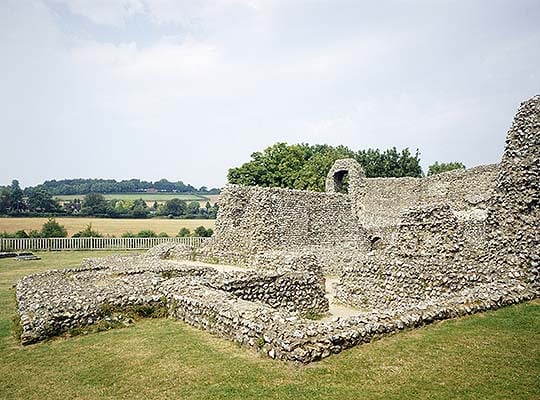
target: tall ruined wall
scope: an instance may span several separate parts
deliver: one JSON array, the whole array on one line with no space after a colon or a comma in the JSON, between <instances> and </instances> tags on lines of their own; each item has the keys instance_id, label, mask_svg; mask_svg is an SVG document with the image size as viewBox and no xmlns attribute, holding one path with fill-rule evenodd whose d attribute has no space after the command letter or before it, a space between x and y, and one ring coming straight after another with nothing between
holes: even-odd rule
<instances>
[{"instance_id":1,"label":"tall ruined wall","mask_svg":"<svg viewBox=\"0 0 540 400\"><path fill-rule=\"evenodd\" d=\"M538 96L522 104L508 133L506 149L490 196L485 205L485 219L460 220L454 211L460 204L447 202L412 208L401 214L397 224L386 228L374 251L357 257L342 273L337 296L342 302L370 309L408 309L451 300L467 304L481 300L508 296L517 300L538 294L538 270L540 258L540 98Z\"/></svg>"},{"instance_id":2,"label":"tall ruined wall","mask_svg":"<svg viewBox=\"0 0 540 400\"><path fill-rule=\"evenodd\" d=\"M526 274L528 280L538 286L540 262L540 96L538 95L522 103L507 136L506 145L497 182L495 195L490 207L487 221L491 232L488 251L497 254L497 262L516 274Z\"/></svg>"},{"instance_id":3,"label":"tall ruined wall","mask_svg":"<svg viewBox=\"0 0 540 400\"><path fill-rule=\"evenodd\" d=\"M498 164L475 167L471 169L452 171L424 178L368 178L363 180L362 190L355 194L354 199L360 212L359 217L360 223L369 228L388 226L398 223L401 212L409 208L444 202L451 206L453 210L462 212L475 208L485 209L488 201L493 194L495 188L498 169Z\"/></svg>"},{"instance_id":4,"label":"tall ruined wall","mask_svg":"<svg viewBox=\"0 0 540 400\"><path fill-rule=\"evenodd\" d=\"M313 246L322 247L333 247L361 243L366 240L364 232L351 211L351 200L349 196L339 193L325 193L276 188L250 187L236 185L227 185L222 191L219 203L219 210L214 238L201 252L225 260L246 263L250 256L267 251L291 250Z\"/></svg>"}]
</instances>

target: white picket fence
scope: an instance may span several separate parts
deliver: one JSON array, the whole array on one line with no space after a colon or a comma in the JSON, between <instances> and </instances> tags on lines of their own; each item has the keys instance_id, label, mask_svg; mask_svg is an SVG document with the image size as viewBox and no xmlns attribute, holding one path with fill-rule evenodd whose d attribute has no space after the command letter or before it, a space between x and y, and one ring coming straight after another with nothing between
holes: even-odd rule
<instances>
[{"instance_id":1,"label":"white picket fence","mask_svg":"<svg viewBox=\"0 0 540 400\"><path fill-rule=\"evenodd\" d=\"M24 250L45 251L80 250L112 250L135 249L148 249L162 243L171 242L182 244L186 244L194 248L198 247L208 238L200 237L168 237L146 238L101 238L93 237L91 238L0 238L0 251L20 251Z\"/></svg>"}]
</instances>

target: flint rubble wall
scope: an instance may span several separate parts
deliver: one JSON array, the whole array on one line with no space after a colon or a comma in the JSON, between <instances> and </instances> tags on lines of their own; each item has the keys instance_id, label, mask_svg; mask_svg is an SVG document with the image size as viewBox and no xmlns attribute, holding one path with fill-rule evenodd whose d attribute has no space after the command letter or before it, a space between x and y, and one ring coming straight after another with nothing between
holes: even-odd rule
<instances>
[{"instance_id":1,"label":"flint rubble wall","mask_svg":"<svg viewBox=\"0 0 540 400\"><path fill-rule=\"evenodd\" d=\"M398 224L403 211L413 207L419 207L443 202L449 205L455 212L463 212L474 208L485 209L495 189L498 170L498 164L493 164L462 170L451 171L423 178L368 178L364 179L362 190L358 191L353 201L360 207L359 219L361 224L368 228L377 228Z\"/></svg>"},{"instance_id":2,"label":"flint rubble wall","mask_svg":"<svg viewBox=\"0 0 540 400\"><path fill-rule=\"evenodd\" d=\"M238 264L251 264L258 254L277 251L289 251L313 246L339 248L346 245L365 246L366 234L351 211L352 205L350 196L339 193L325 193L277 188L249 187L228 184L223 190L219 202L219 213L214 237L201 248L197 250L197 258L208 261L227 262Z\"/></svg>"},{"instance_id":3,"label":"flint rubble wall","mask_svg":"<svg viewBox=\"0 0 540 400\"><path fill-rule=\"evenodd\" d=\"M337 298L348 304L371 309L405 309L413 307L415 303L429 301L438 302L450 297L471 292L483 292L487 295L510 291L539 293L540 233L540 97L536 97L522 104L509 131L503 160L499 168L494 187L485 205L485 216L481 219L462 221L448 203L436 204L413 208L402 214L397 225L387 229L373 252L358 256L357 260L343 270L338 288Z\"/></svg>"},{"instance_id":4,"label":"flint rubble wall","mask_svg":"<svg viewBox=\"0 0 540 400\"><path fill-rule=\"evenodd\" d=\"M413 196L392 205L392 216L384 215L376 228L365 229L358 220L359 212L383 206L366 201L367 206L360 207L349 196L338 193L319 193L269 188L252 188L230 185L223 192L215 237L197 253L187 247L166 245L150 251L147 256L90 260L81 269L56 271L27 276L17 283L17 302L23 330L22 343L37 341L70 328L92 324L111 316L104 314L102 305L108 303L123 307L162 304L165 297L169 315L239 343L258 348L270 357L307 363L403 328L508 305L538 297L540 291L538 275L540 256L540 96L521 104L508 135L504 157L499 167L485 167L433 177L417 190L418 181L396 191L398 196ZM335 265L342 271L335 296L343 302L358 307L358 315L329 321L313 321L303 318L301 314L328 310L322 273ZM212 268L181 264L163 258L195 256L220 261L257 264L259 271L224 275ZM377 196L393 201L390 181L384 181ZM361 194L366 181L357 170L358 184L352 191ZM348 159L336 168L338 178ZM400 209L418 201L422 203L406 210ZM339 181L331 180L328 185L339 188Z\"/></svg>"}]
</instances>

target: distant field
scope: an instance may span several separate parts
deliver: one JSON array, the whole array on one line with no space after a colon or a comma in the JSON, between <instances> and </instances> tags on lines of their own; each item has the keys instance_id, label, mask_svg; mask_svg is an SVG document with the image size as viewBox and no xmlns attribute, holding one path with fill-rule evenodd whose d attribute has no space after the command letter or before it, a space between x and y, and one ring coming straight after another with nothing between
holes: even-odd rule
<instances>
[{"instance_id":1,"label":"distant field","mask_svg":"<svg viewBox=\"0 0 540 400\"><path fill-rule=\"evenodd\" d=\"M193 231L195 227L202 226L213 229L215 226L215 220L199 219L191 220L185 219L113 219L91 218L56 218L57 222L64 226L67 229L69 237L83 229L91 222L93 229L105 235L121 236L125 232L132 232L136 233L144 229L149 229L155 231L156 233L165 232L170 236L175 236L183 226ZM0 232L8 232L12 233L22 229L28 232L31 230L40 230L47 218L0 218Z\"/></svg>"}]
</instances>

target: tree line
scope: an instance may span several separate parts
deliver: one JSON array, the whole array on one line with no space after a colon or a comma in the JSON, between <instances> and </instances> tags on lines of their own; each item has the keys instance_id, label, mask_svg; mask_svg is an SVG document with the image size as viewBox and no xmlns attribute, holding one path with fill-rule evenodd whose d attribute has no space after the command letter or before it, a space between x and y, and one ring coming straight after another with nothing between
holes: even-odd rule
<instances>
[{"instance_id":1,"label":"tree line","mask_svg":"<svg viewBox=\"0 0 540 400\"><path fill-rule=\"evenodd\" d=\"M260 152L256 152L251 155L251 160L238 167L230 169L228 173L228 182L235 184L280 187L305 190L324 191L326 175L336 160L344 158L353 158L361 164L367 177L424 177L420 163L420 154L418 150L413 154L408 148L399 150L394 147L383 151L372 149L354 151L346 146L310 145L306 143L289 145L281 142L273 145ZM465 167L460 163L437 163L429 168L428 175Z\"/></svg>"},{"instance_id":2,"label":"tree line","mask_svg":"<svg viewBox=\"0 0 540 400\"><path fill-rule=\"evenodd\" d=\"M52 194L42 187L34 188L26 197L17 180L13 180L10 186L0 187L0 215L19 216L64 215L72 215L115 218L144 218L158 216L174 218L207 219L215 219L218 209L216 204L212 205L208 201L202 208L197 201L187 202L178 198L174 198L161 204L155 202L149 206L142 198L133 200L124 200L116 199L108 200L100 193L89 193L82 198L66 202L62 205L53 198Z\"/></svg>"},{"instance_id":3,"label":"tree line","mask_svg":"<svg viewBox=\"0 0 540 400\"><path fill-rule=\"evenodd\" d=\"M197 188L189 184L185 184L181 181L171 182L166 179L162 179L154 182L135 179L117 181L113 179L65 179L63 180L49 180L34 187L28 187L24 189L24 194L28 196L34 189L44 189L52 195L82 195L92 193L102 193L106 194L113 193L122 193L145 192L149 190L155 190L159 192L194 193L205 194L219 194L219 188L213 188L209 189L205 186Z\"/></svg>"}]
</instances>

